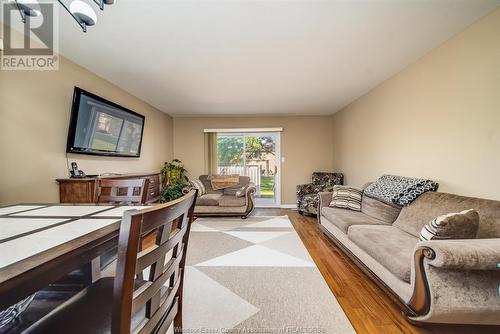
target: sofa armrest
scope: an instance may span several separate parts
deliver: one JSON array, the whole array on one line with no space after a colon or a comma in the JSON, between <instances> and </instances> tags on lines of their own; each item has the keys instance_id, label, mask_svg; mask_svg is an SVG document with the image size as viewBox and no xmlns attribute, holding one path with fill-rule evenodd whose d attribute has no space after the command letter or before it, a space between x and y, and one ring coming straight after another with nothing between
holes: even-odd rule
<instances>
[{"instance_id":1,"label":"sofa armrest","mask_svg":"<svg viewBox=\"0 0 500 334\"><path fill-rule=\"evenodd\" d=\"M193 188L193 187L189 185L190 186L186 186L182 188L182 192L184 196L185 195L189 193Z\"/></svg>"},{"instance_id":2,"label":"sofa armrest","mask_svg":"<svg viewBox=\"0 0 500 334\"><path fill-rule=\"evenodd\" d=\"M256 187L254 183L249 183L246 190L245 195L248 204L249 199L253 201L252 202L254 201L254 196L256 191Z\"/></svg>"},{"instance_id":3,"label":"sofa armrest","mask_svg":"<svg viewBox=\"0 0 500 334\"><path fill-rule=\"evenodd\" d=\"M427 263L434 267L450 269L473 270L494 270L498 268L497 265L500 261L500 238L494 239L467 239L445 240L433 240L420 242L418 247L425 247L429 249L434 253L432 258L427 258Z\"/></svg>"},{"instance_id":4,"label":"sofa armrest","mask_svg":"<svg viewBox=\"0 0 500 334\"><path fill-rule=\"evenodd\" d=\"M318 216L317 214L318 223L321 223L321 211L323 207L325 207L329 206L330 203L332 198L332 192L320 192L318 196L319 197L318 210Z\"/></svg>"},{"instance_id":5,"label":"sofa armrest","mask_svg":"<svg viewBox=\"0 0 500 334\"><path fill-rule=\"evenodd\" d=\"M500 238L494 239L433 240L418 243L415 252L412 283L413 283L413 293L407 305L415 312L409 316L413 321L435 323L456 323L467 324L500 325L500 298L499 293L500 271L496 266L500 259Z\"/></svg>"},{"instance_id":6,"label":"sofa armrest","mask_svg":"<svg viewBox=\"0 0 500 334\"><path fill-rule=\"evenodd\" d=\"M251 196L253 197L256 191L256 187L254 183L249 183L249 184L246 190L246 196Z\"/></svg>"}]
</instances>

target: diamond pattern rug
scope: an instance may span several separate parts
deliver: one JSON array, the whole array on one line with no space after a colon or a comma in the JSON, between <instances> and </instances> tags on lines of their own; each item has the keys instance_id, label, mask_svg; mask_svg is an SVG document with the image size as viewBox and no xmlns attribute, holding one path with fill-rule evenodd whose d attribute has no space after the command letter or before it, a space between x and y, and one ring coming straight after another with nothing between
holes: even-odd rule
<instances>
[{"instance_id":1,"label":"diamond pattern rug","mask_svg":"<svg viewBox=\"0 0 500 334\"><path fill-rule=\"evenodd\" d=\"M183 321L184 331L205 333L296 333L355 333L354 330L293 227L287 216L274 216L272 217L250 217L245 220L238 218L202 218L195 221L192 226L187 256L184 288Z\"/></svg>"}]
</instances>

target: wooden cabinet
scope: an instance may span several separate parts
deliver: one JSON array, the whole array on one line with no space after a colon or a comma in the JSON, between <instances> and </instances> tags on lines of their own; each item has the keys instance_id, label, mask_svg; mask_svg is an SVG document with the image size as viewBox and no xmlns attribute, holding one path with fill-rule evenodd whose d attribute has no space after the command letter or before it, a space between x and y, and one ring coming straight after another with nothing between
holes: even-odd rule
<instances>
[{"instance_id":1,"label":"wooden cabinet","mask_svg":"<svg viewBox=\"0 0 500 334\"><path fill-rule=\"evenodd\" d=\"M56 179L59 184L60 202L63 203L95 203L97 200L97 184L99 179L127 179L146 178L148 179L146 193L147 191L146 203L153 203L159 201L160 193L160 173L138 173L136 174L126 174L106 176L80 178L72 178Z\"/></svg>"}]
</instances>

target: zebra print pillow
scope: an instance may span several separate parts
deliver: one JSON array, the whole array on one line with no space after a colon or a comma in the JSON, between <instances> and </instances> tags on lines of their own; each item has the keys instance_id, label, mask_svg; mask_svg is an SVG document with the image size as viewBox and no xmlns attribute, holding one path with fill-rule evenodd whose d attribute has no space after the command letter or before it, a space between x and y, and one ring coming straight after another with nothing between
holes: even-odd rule
<instances>
[{"instance_id":1,"label":"zebra print pillow","mask_svg":"<svg viewBox=\"0 0 500 334\"><path fill-rule=\"evenodd\" d=\"M333 190L332 199L329 206L334 207L348 209L355 211L361 211L362 190L357 188L346 186L334 185Z\"/></svg>"},{"instance_id":2,"label":"zebra print pillow","mask_svg":"<svg viewBox=\"0 0 500 334\"><path fill-rule=\"evenodd\" d=\"M420 233L420 240L425 241L425 240L450 239L475 239L479 226L479 214L474 209L470 209L457 213L452 213L440 216L434 219L429 223L423 227Z\"/></svg>"}]
</instances>

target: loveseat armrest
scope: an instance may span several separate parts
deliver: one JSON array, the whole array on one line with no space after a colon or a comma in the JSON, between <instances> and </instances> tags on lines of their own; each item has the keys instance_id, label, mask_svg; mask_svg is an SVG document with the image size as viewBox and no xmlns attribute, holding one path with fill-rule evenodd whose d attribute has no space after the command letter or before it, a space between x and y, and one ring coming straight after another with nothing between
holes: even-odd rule
<instances>
[{"instance_id":1,"label":"loveseat armrest","mask_svg":"<svg viewBox=\"0 0 500 334\"><path fill-rule=\"evenodd\" d=\"M245 215L241 217L244 218L253 210L254 206L255 200L254 196L256 191L256 187L255 184L250 182L247 187L245 194L246 206Z\"/></svg>"},{"instance_id":2,"label":"loveseat armrest","mask_svg":"<svg viewBox=\"0 0 500 334\"><path fill-rule=\"evenodd\" d=\"M493 270L498 269L497 264L500 263L500 237L493 239L467 239L445 240L433 240L420 242L418 246L428 248L434 255L426 260L429 265L440 268L449 269L474 270Z\"/></svg>"},{"instance_id":3,"label":"loveseat armrest","mask_svg":"<svg viewBox=\"0 0 500 334\"><path fill-rule=\"evenodd\" d=\"M248 196L254 197L255 191L256 193L256 187L254 183L249 183L246 190L246 197L250 197Z\"/></svg>"}]
</instances>

